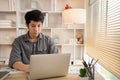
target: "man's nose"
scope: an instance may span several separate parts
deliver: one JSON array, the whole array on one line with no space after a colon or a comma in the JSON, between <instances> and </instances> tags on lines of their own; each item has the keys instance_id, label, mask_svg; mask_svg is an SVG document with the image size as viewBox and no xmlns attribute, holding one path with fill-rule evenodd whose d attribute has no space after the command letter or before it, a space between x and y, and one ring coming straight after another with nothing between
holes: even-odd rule
<instances>
[{"instance_id":1,"label":"man's nose","mask_svg":"<svg viewBox=\"0 0 120 80\"><path fill-rule=\"evenodd\" d=\"M38 29L37 25L34 29L35 30L37 31Z\"/></svg>"}]
</instances>

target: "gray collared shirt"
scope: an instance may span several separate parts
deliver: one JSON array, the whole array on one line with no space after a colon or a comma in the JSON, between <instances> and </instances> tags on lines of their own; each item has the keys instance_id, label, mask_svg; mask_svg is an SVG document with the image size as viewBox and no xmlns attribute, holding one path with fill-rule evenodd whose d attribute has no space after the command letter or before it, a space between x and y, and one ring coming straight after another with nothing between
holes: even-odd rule
<instances>
[{"instance_id":1,"label":"gray collared shirt","mask_svg":"<svg viewBox=\"0 0 120 80\"><path fill-rule=\"evenodd\" d=\"M58 50L54 42L50 37L45 35L41 33L39 34L38 41L36 42L32 42L31 43L30 38L28 34L28 33L26 34L21 36L15 39L15 40L12 45L13 46L11 52L9 62L9 67L13 67L12 66L16 61L20 61L24 63L25 64L29 64L30 62L30 55L35 54L47 54L54 53L58 53Z\"/></svg>"}]
</instances>

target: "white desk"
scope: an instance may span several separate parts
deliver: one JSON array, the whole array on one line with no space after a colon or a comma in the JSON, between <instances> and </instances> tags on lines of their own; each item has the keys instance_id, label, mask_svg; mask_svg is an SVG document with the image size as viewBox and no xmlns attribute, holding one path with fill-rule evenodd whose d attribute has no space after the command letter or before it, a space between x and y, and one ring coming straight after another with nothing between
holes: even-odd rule
<instances>
[{"instance_id":1,"label":"white desk","mask_svg":"<svg viewBox=\"0 0 120 80\"><path fill-rule=\"evenodd\" d=\"M18 74L11 74L4 80L28 80L27 76L28 75L24 73L20 73ZM78 74L68 74L67 76L63 77L52 78L48 79L43 79L46 80L80 80L80 76L79 78ZM103 80L105 79L100 76L100 75L96 75L95 78L95 80Z\"/></svg>"},{"instance_id":2,"label":"white desk","mask_svg":"<svg viewBox=\"0 0 120 80\"><path fill-rule=\"evenodd\" d=\"M21 72L23 73L19 73L9 74L9 76L4 80L28 80L28 74L26 73ZM67 76L63 77L52 78L48 79L43 79L46 80L80 80L80 77L78 75L80 74L74 73L69 73ZM102 78L98 73L96 74L95 75L95 80L104 80L104 78ZM74 66L73 68L75 69ZM76 66L75 65L75 67L76 67ZM78 68L77 69L78 71Z\"/></svg>"}]
</instances>

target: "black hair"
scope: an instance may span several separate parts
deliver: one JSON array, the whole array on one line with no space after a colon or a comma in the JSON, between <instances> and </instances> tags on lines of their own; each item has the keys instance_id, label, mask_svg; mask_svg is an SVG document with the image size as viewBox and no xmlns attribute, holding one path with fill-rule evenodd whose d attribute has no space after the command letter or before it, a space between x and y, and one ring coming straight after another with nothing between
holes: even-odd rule
<instances>
[{"instance_id":1,"label":"black hair","mask_svg":"<svg viewBox=\"0 0 120 80\"><path fill-rule=\"evenodd\" d=\"M25 15L26 24L28 25L32 19L34 21L39 21L43 23L44 19L44 17L43 13L39 10L31 10L33 11L28 11Z\"/></svg>"}]
</instances>

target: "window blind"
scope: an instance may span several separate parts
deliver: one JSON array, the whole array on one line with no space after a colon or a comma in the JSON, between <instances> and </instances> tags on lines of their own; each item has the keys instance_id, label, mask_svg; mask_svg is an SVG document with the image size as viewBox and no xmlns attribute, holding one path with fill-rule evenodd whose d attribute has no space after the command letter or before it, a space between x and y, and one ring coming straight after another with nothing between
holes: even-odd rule
<instances>
[{"instance_id":1,"label":"window blind","mask_svg":"<svg viewBox=\"0 0 120 80\"><path fill-rule=\"evenodd\" d=\"M115 75L117 77L120 79L120 0L98 0L102 2L97 2L101 5L98 8L100 9L98 14L100 17L98 19L98 26L96 26L97 30L96 28L97 31L94 31L94 29L90 31L88 29L90 29L93 25L94 27L94 24L90 26L88 24L86 28L88 31L85 31L88 33L86 33L87 35L85 39L86 43L86 49L88 53L88 55L95 58L95 59L99 59L99 63L105 68ZM91 32L95 32L94 39L93 37L94 41L93 43L92 40L89 39L92 39L90 35L93 33ZM90 20L91 21L92 18L95 18L93 17L91 17ZM93 6L95 4L94 2ZM90 8L92 6L91 4ZM90 24L92 23L88 23ZM89 33L87 32L89 31ZM91 13L92 15L92 12Z\"/></svg>"}]
</instances>

